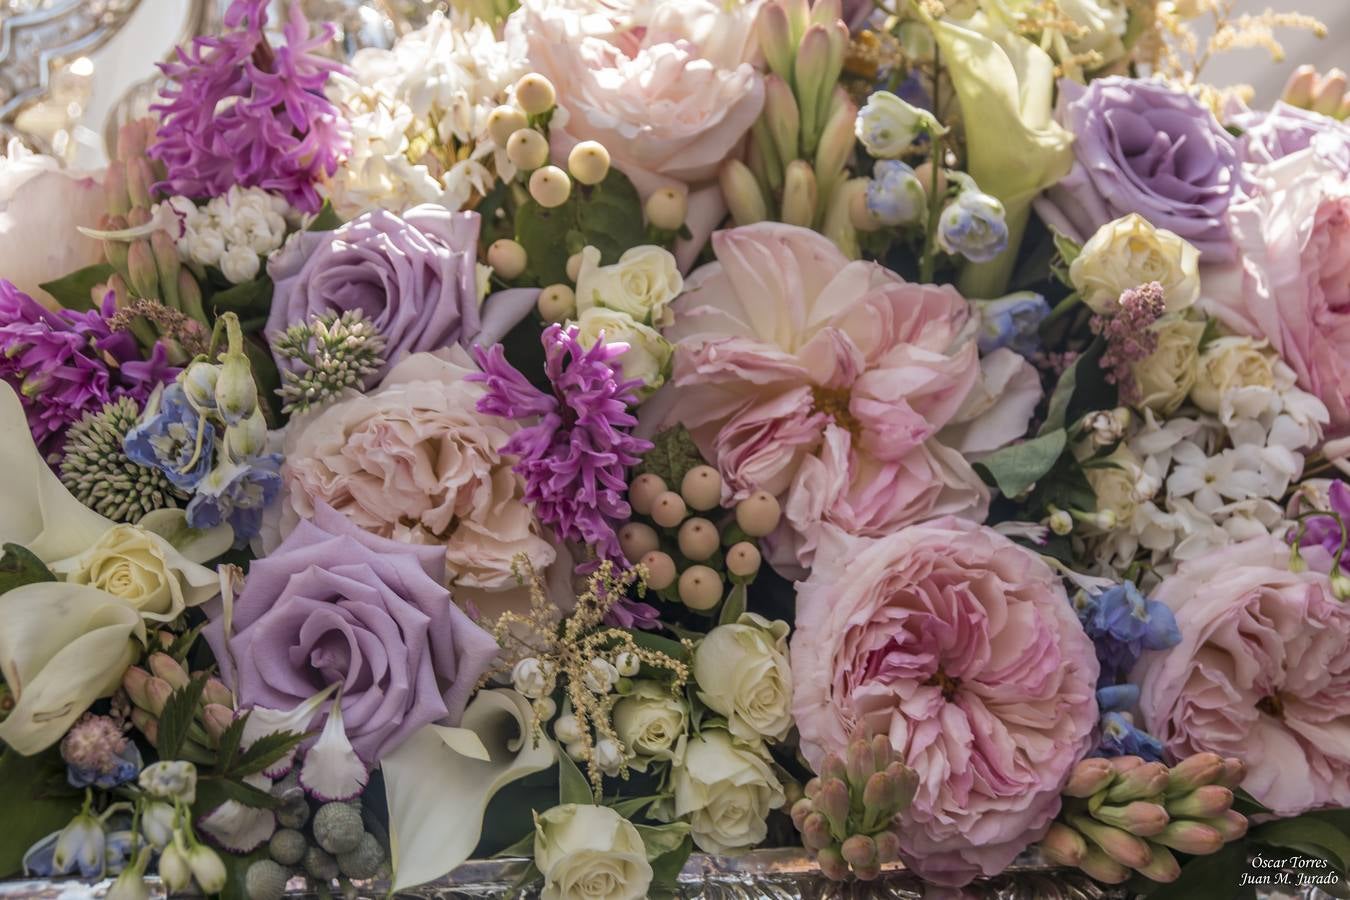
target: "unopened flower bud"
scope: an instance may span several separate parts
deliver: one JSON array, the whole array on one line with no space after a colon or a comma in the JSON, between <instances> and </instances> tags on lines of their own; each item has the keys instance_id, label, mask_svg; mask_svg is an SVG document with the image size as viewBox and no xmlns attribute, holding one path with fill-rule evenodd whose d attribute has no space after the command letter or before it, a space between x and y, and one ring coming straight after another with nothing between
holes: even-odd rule
<instances>
[{"instance_id":1,"label":"unopened flower bud","mask_svg":"<svg viewBox=\"0 0 1350 900\"><path fill-rule=\"evenodd\" d=\"M686 192L673 188L659 188L649 196L643 206L648 222L655 228L667 231L677 231L683 226L687 216L688 201Z\"/></svg>"},{"instance_id":2,"label":"unopened flower bud","mask_svg":"<svg viewBox=\"0 0 1350 900\"><path fill-rule=\"evenodd\" d=\"M888 829L874 836L874 841L876 845L878 861L883 864L899 859L901 848L899 836L893 831Z\"/></svg>"},{"instance_id":3,"label":"unopened flower bud","mask_svg":"<svg viewBox=\"0 0 1350 900\"><path fill-rule=\"evenodd\" d=\"M528 121L524 112L515 106L509 105L502 105L495 108L488 116L487 125L489 134L493 141L498 147L505 148L510 138L515 132L528 127Z\"/></svg>"},{"instance_id":4,"label":"unopened flower bud","mask_svg":"<svg viewBox=\"0 0 1350 900\"><path fill-rule=\"evenodd\" d=\"M813 801L818 811L827 818L834 834L841 836L846 833L845 828L849 813L850 799L848 786L845 781L839 778L822 778L821 788Z\"/></svg>"},{"instance_id":5,"label":"unopened flower bud","mask_svg":"<svg viewBox=\"0 0 1350 900\"><path fill-rule=\"evenodd\" d=\"M218 743L225 731L234 722L234 710L218 704L209 704L202 709L202 724L212 741Z\"/></svg>"},{"instance_id":6,"label":"unopened flower bud","mask_svg":"<svg viewBox=\"0 0 1350 900\"><path fill-rule=\"evenodd\" d=\"M127 179L126 183L129 198L132 208L141 208L149 210L153 203L153 186L156 180L155 176L147 159L143 157L125 161Z\"/></svg>"},{"instance_id":7,"label":"unopened flower bud","mask_svg":"<svg viewBox=\"0 0 1350 900\"><path fill-rule=\"evenodd\" d=\"M204 844L199 844L190 851L188 861L193 877L203 892L209 895L218 893L224 888L226 881L226 870L218 852Z\"/></svg>"},{"instance_id":8,"label":"unopened flower bud","mask_svg":"<svg viewBox=\"0 0 1350 900\"><path fill-rule=\"evenodd\" d=\"M583 737L579 721L576 716L570 714L559 717L554 723L554 733L557 740L565 744L573 744L581 741Z\"/></svg>"},{"instance_id":9,"label":"unopened flower bud","mask_svg":"<svg viewBox=\"0 0 1350 900\"><path fill-rule=\"evenodd\" d=\"M1084 798L1090 797L1111 784L1116 774L1109 760L1100 758L1089 758L1081 761L1076 765L1062 793L1069 797Z\"/></svg>"},{"instance_id":10,"label":"unopened flower bud","mask_svg":"<svg viewBox=\"0 0 1350 900\"><path fill-rule=\"evenodd\" d=\"M198 412L207 412L215 409L215 394L220 372L220 365L198 360L190 365L180 379L180 383L189 402Z\"/></svg>"},{"instance_id":11,"label":"unopened flower bud","mask_svg":"<svg viewBox=\"0 0 1350 900\"><path fill-rule=\"evenodd\" d=\"M131 719L134 727L142 733L151 746L158 746L158 722L154 715L144 709L138 707L132 710Z\"/></svg>"},{"instance_id":12,"label":"unopened flower bud","mask_svg":"<svg viewBox=\"0 0 1350 900\"><path fill-rule=\"evenodd\" d=\"M1168 810L1156 803L1140 800L1121 806L1103 804L1092 814L1098 820L1141 837L1149 837L1162 831L1170 821Z\"/></svg>"},{"instance_id":13,"label":"unopened flower bud","mask_svg":"<svg viewBox=\"0 0 1350 900\"><path fill-rule=\"evenodd\" d=\"M818 792L821 784L821 779L817 776L809 779L803 787L803 793L808 798L814 798Z\"/></svg>"},{"instance_id":14,"label":"unopened flower bud","mask_svg":"<svg viewBox=\"0 0 1350 900\"><path fill-rule=\"evenodd\" d=\"M639 673L641 666L641 661L636 654L629 651L622 651L615 657L614 666L620 675L626 677L631 677L635 676Z\"/></svg>"},{"instance_id":15,"label":"unopened flower bud","mask_svg":"<svg viewBox=\"0 0 1350 900\"><path fill-rule=\"evenodd\" d=\"M802 830L804 823L806 817L814 811L814 806L810 799L806 797L802 797L792 804L790 810L790 817L794 826L798 831Z\"/></svg>"},{"instance_id":16,"label":"unopened flower bud","mask_svg":"<svg viewBox=\"0 0 1350 900\"><path fill-rule=\"evenodd\" d=\"M1232 805L1233 795L1229 789L1216 784L1209 784L1197 788L1188 794L1169 799L1167 803L1167 809L1174 817L1199 818L1210 818L1222 816Z\"/></svg>"},{"instance_id":17,"label":"unopened flower bud","mask_svg":"<svg viewBox=\"0 0 1350 900\"><path fill-rule=\"evenodd\" d=\"M218 678L208 678L203 686L202 704L215 704L229 707L233 707L233 697L229 689Z\"/></svg>"},{"instance_id":18,"label":"unopened flower bud","mask_svg":"<svg viewBox=\"0 0 1350 900\"><path fill-rule=\"evenodd\" d=\"M513 280L523 273L527 264L526 252L522 246L514 240L503 238L494 242L489 247L487 253L488 263L499 276L507 281Z\"/></svg>"},{"instance_id":19,"label":"unopened flower bud","mask_svg":"<svg viewBox=\"0 0 1350 900\"><path fill-rule=\"evenodd\" d=\"M568 200L571 192L571 181L566 172L556 166L547 165L536 169L531 175L529 181L529 194L541 207L552 208L560 206Z\"/></svg>"},{"instance_id":20,"label":"unopened flower bud","mask_svg":"<svg viewBox=\"0 0 1350 900\"><path fill-rule=\"evenodd\" d=\"M142 239L132 242L128 249L127 268L130 286L137 297L149 299L159 299L158 269L153 252L148 241Z\"/></svg>"},{"instance_id":21,"label":"unopened flower bud","mask_svg":"<svg viewBox=\"0 0 1350 900\"><path fill-rule=\"evenodd\" d=\"M1118 804L1140 799L1153 797L1163 792L1167 785L1169 777L1168 766L1155 762L1142 765L1130 770L1117 778L1108 790L1106 797L1108 802Z\"/></svg>"},{"instance_id":22,"label":"unopened flower bud","mask_svg":"<svg viewBox=\"0 0 1350 900\"><path fill-rule=\"evenodd\" d=\"M174 808L170 803L152 801L146 803L142 810L140 822L141 833L150 844L157 849L162 849L170 843L176 828L176 814Z\"/></svg>"},{"instance_id":23,"label":"unopened flower bud","mask_svg":"<svg viewBox=\"0 0 1350 900\"><path fill-rule=\"evenodd\" d=\"M267 445L267 424L261 408L255 408L251 414L241 421L226 428L225 435L225 444L234 459L247 459L254 458L265 452Z\"/></svg>"},{"instance_id":24,"label":"unopened flower bud","mask_svg":"<svg viewBox=\"0 0 1350 900\"><path fill-rule=\"evenodd\" d=\"M1047 518L1046 523L1053 533L1060 536L1065 536L1071 533L1073 529L1073 518L1070 513L1061 509L1057 509Z\"/></svg>"},{"instance_id":25,"label":"unopened flower bud","mask_svg":"<svg viewBox=\"0 0 1350 900\"><path fill-rule=\"evenodd\" d=\"M919 783L918 771L894 760L887 767L885 771L892 784L894 808L898 811L902 811L908 808L916 793Z\"/></svg>"},{"instance_id":26,"label":"unopened flower bud","mask_svg":"<svg viewBox=\"0 0 1350 900\"><path fill-rule=\"evenodd\" d=\"M157 267L158 278L163 300L169 307L180 308L178 293L179 273L182 266L175 241L164 231L157 231L150 237L150 243Z\"/></svg>"},{"instance_id":27,"label":"unopened flower bud","mask_svg":"<svg viewBox=\"0 0 1350 900\"><path fill-rule=\"evenodd\" d=\"M1222 775L1224 768L1224 760L1213 752L1200 752L1190 756L1171 768L1169 772L1169 779L1166 791L1169 796L1186 794L1201 786L1214 783Z\"/></svg>"},{"instance_id":28,"label":"unopened flower bud","mask_svg":"<svg viewBox=\"0 0 1350 900\"><path fill-rule=\"evenodd\" d=\"M524 111L531 116L544 114L556 105L556 92L552 83L543 75L531 72L525 75L517 82L515 99Z\"/></svg>"},{"instance_id":29,"label":"unopened flower bud","mask_svg":"<svg viewBox=\"0 0 1350 900\"><path fill-rule=\"evenodd\" d=\"M843 841L840 852L845 861L855 868L865 868L876 863L877 859L877 846L871 837L859 834L855 834Z\"/></svg>"},{"instance_id":30,"label":"unopened flower bud","mask_svg":"<svg viewBox=\"0 0 1350 900\"><path fill-rule=\"evenodd\" d=\"M697 611L704 611L712 609L721 601L723 594L723 583L720 575L710 567L702 565L694 565L685 570L679 577L678 592L681 602L688 607Z\"/></svg>"},{"instance_id":31,"label":"unopened flower bud","mask_svg":"<svg viewBox=\"0 0 1350 900\"><path fill-rule=\"evenodd\" d=\"M659 549L660 543L657 533L649 526L640 522L629 522L621 527L618 532L619 543L624 555L630 562L637 563L646 554Z\"/></svg>"},{"instance_id":32,"label":"unopened flower bud","mask_svg":"<svg viewBox=\"0 0 1350 900\"><path fill-rule=\"evenodd\" d=\"M171 894L175 894L185 891L191 883L193 873L189 865L187 856L174 843L164 848L158 863L157 872L167 891Z\"/></svg>"},{"instance_id":33,"label":"unopened flower bud","mask_svg":"<svg viewBox=\"0 0 1350 900\"><path fill-rule=\"evenodd\" d=\"M1339 600L1344 601L1350 598L1350 576L1347 576L1339 567L1330 574L1330 584L1334 596Z\"/></svg>"},{"instance_id":34,"label":"unopened flower bud","mask_svg":"<svg viewBox=\"0 0 1350 900\"><path fill-rule=\"evenodd\" d=\"M577 281L582 260L583 253L577 252L568 257L565 266L565 273L567 278L574 283Z\"/></svg>"},{"instance_id":35,"label":"unopened flower bud","mask_svg":"<svg viewBox=\"0 0 1350 900\"><path fill-rule=\"evenodd\" d=\"M786 168L781 213L781 220L788 224L809 228L814 219L817 200L817 185L815 173L810 163L803 160L792 160Z\"/></svg>"},{"instance_id":36,"label":"unopened flower bud","mask_svg":"<svg viewBox=\"0 0 1350 900\"><path fill-rule=\"evenodd\" d=\"M231 352L225 354L216 386L215 398L217 411L227 426L232 426L251 416L258 407L257 390L247 356L242 352Z\"/></svg>"},{"instance_id":37,"label":"unopened flower bud","mask_svg":"<svg viewBox=\"0 0 1350 900\"><path fill-rule=\"evenodd\" d=\"M850 869L848 864L841 855L840 851L829 846L818 850L816 860L822 874L831 880L842 881L849 877Z\"/></svg>"},{"instance_id":38,"label":"unopened flower bud","mask_svg":"<svg viewBox=\"0 0 1350 900\"><path fill-rule=\"evenodd\" d=\"M1223 844L1223 837L1216 828L1193 820L1181 819L1172 822L1161 832L1152 838L1154 842L1189 855L1205 855L1217 851Z\"/></svg>"},{"instance_id":39,"label":"unopened flower bud","mask_svg":"<svg viewBox=\"0 0 1350 900\"><path fill-rule=\"evenodd\" d=\"M677 540L681 553L691 561L702 562L712 557L720 545L720 537L716 527L709 520L699 517L692 517L683 522L679 529Z\"/></svg>"},{"instance_id":40,"label":"unopened flower bud","mask_svg":"<svg viewBox=\"0 0 1350 900\"><path fill-rule=\"evenodd\" d=\"M832 778L845 779L847 775L845 765L841 756L832 751L823 758L818 769L818 775L822 782Z\"/></svg>"},{"instance_id":41,"label":"unopened flower bud","mask_svg":"<svg viewBox=\"0 0 1350 900\"><path fill-rule=\"evenodd\" d=\"M541 291L537 301L537 309L544 321L551 324L562 322L574 316L577 310L575 293L572 287L562 283L557 283L546 287Z\"/></svg>"},{"instance_id":42,"label":"unopened flower bud","mask_svg":"<svg viewBox=\"0 0 1350 900\"><path fill-rule=\"evenodd\" d=\"M142 709L149 710L151 701L146 685L151 677L147 671L133 665L124 672L122 680L122 687L134 705Z\"/></svg>"},{"instance_id":43,"label":"unopened flower bud","mask_svg":"<svg viewBox=\"0 0 1350 900\"><path fill-rule=\"evenodd\" d=\"M659 551L653 551L644 555L640 562L648 571L647 583L648 587L654 590L664 590L674 584L678 573L673 559L666 553Z\"/></svg>"},{"instance_id":44,"label":"unopened flower bud","mask_svg":"<svg viewBox=\"0 0 1350 900\"><path fill-rule=\"evenodd\" d=\"M1216 783L1231 789L1237 788L1245 779L1247 772L1246 763L1241 759L1230 757L1224 759L1224 771Z\"/></svg>"},{"instance_id":45,"label":"unopened flower bud","mask_svg":"<svg viewBox=\"0 0 1350 900\"><path fill-rule=\"evenodd\" d=\"M104 175L104 190L107 210L109 215L118 218L123 217L131 210L131 203L128 191L128 183L125 165L114 162L109 165ZM128 226L123 218L120 223L115 224L110 222L104 226L105 230L120 230Z\"/></svg>"},{"instance_id":46,"label":"unopened flower bud","mask_svg":"<svg viewBox=\"0 0 1350 900\"><path fill-rule=\"evenodd\" d=\"M152 677L145 682L145 691L148 702L145 710L156 717L161 715L165 705L173 692L172 686L162 678Z\"/></svg>"},{"instance_id":47,"label":"unopened flower bud","mask_svg":"<svg viewBox=\"0 0 1350 900\"><path fill-rule=\"evenodd\" d=\"M726 553L726 567L731 574L741 578L749 578L756 574L762 565L762 555L754 544L747 542L738 542L728 549Z\"/></svg>"},{"instance_id":48,"label":"unopened flower bud","mask_svg":"<svg viewBox=\"0 0 1350 900\"><path fill-rule=\"evenodd\" d=\"M809 850L820 850L831 845L833 840L829 824L825 816L820 811L814 811L805 816L802 823L801 831L803 846Z\"/></svg>"},{"instance_id":49,"label":"unopened flower bud","mask_svg":"<svg viewBox=\"0 0 1350 900\"><path fill-rule=\"evenodd\" d=\"M1121 884L1130 877L1130 869L1109 857L1101 848L1089 845L1087 851L1077 866L1095 880L1107 884Z\"/></svg>"},{"instance_id":50,"label":"unopened flower bud","mask_svg":"<svg viewBox=\"0 0 1350 900\"><path fill-rule=\"evenodd\" d=\"M1151 859L1151 852L1147 842L1121 829L1101 823L1084 816L1077 815L1070 818L1069 824L1095 844L1113 860L1130 868L1136 868L1148 865Z\"/></svg>"},{"instance_id":51,"label":"unopened flower bud","mask_svg":"<svg viewBox=\"0 0 1350 900\"><path fill-rule=\"evenodd\" d=\"M1297 67L1290 76L1283 90L1281 99L1289 105L1305 109L1311 106L1318 79L1318 74L1315 67L1311 65L1305 64Z\"/></svg>"},{"instance_id":52,"label":"unopened flower bud","mask_svg":"<svg viewBox=\"0 0 1350 900\"><path fill-rule=\"evenodd\" d=\"M539 132L531 128L521 128L511 134L506 145L508 159L520 170L530 172L544 165L548 161L549 148L547 139Z\"/></svg>"},{"instance_id":53,"label":"unopened flower bud","mask_svg":"<svg viewBox=\"0 0 1350 900\"><path fill-rule=\"evenodd\" d=\"M895 792L892 780L885 772L875 772L866 778L863 794L863 803L865 808L884 813L884 818L889 818L893 812L892 808L895 798Z\"/></svg>"},{"instance_id":54,"label":"unopened flower bud","mask_svg":"<svg viewBox=\"0 0 1350 900\"><path fill-rule=\"evenodd\" d=\"M603 181L608 174L611 163L609 151L600 143L595 141L582 141L574 146L568 156L568 172L582 185L594 185Z\"/></svg>"},{"instance_id":55,"label":"unopened flower bud","mask_svg":"<svg viewBox=\"0 0 1350 900\"><path fill-rule=\"evenodd\" d=\"M1132 755L1109 758L1108 762L1114 771L1118 774L1122 774L1140 766L1146 762L1140 757Z\"/></svg>"},{"instance_id":56,"label":"unopened flower bud","mask_svg":"<svg viewBox=\"0 0 1350 900\"><path fill-rule=\"evenodd\" d=\"M1164 846L1154 843L1150 843L1150 849L1152 857L1148 865L1136 869L1140 874L1152 881L1162 883L1169 883L1177 880L1181 873L1181 866L1173 854Z\"/></svg>"},{"instance_id":57,"label":"unopened flower bud","mask_svg":"<svg viewBox=\"0 0 1350 900\"><path fill-rule=\"evenodd\" d=\"M1240 839L1246 834L1249 826L1248 818L1235 810L1229 809L1220 816L1201 820L1203 824L1210 826L1218 832L1225 843Z\"/></svg>"},{"instance_id":58,"label":"unopened flower bud","mask_svg":"<svg viewBox=\"0 0 1350 900\"><path fill-rule=\"evenodd\" d=\"M864 738L860 737L851 741L847 746L845 752L845 766L849 781L856 785L866 783L870 776L877 771L874 765L874 759L870 742Z\"/></svg>"},{"instance_id":59,"label":"unopened flower bud","mask_svg":"<svg viewBox=\"0 0 1350 900\"><path fill-rule=\"evenodd\" d=\"M1059 821L1053 823L1040 843L1041 850L1051 861L1063 866L1077 867L1087 853L1087 843L1081 834Z\"/></svg>"},{"instance_id":60,"label":"unopened flower bud","mask_svg":"<svg viewBox=\"0 0 1350 900\"><path fill-rule=\"evenodd\" d=\"M781 518L781 507L778 500L773 495L761 490L757 491L737 505L735 511L737 523L746 534L755 537L765 537L776 529Z\"/></svg>"},{"instance_id":61,"label":"unopened flower bud","mask_svg":"<svg viewBox=\"0 0 1350 900\"><path fill-rule=\"evenodd\" d=\"M752 171L742 162L733 158L724 162L719 172L719 185L730 212L737 225L747 225L766 220L769 216L767 206L763 195Z\"/></svg>"},{"instance_id":62,"label":"unopened flower bud","mask_svg":"<svg viewBox=\"0 0 1350 900\"><path fill-rule=\"evenodd\" d=\"M1311 109L1315 112L1330 116L1336 113L1340 106L1347 87L1347 77L1345 72L1338 68L1332 68L1319 81L1311 101Z\"/></svg>"}]
</instances>

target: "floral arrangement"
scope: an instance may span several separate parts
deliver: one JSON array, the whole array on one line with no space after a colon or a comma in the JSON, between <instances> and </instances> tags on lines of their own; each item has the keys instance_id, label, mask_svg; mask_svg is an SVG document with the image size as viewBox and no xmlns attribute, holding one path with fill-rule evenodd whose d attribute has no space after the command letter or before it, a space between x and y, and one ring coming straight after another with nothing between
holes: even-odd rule
<instances>
[{"instance_id":1,"label":"floral arrangement","mask_svg":"<svg viewBox=\"0 0 1350 900\"><path fill-rule=\"evenodd\" d=\"M169 890L274 900L300 875L321 895L376 878L396 891L439 879L473 856L526 856L546 898L638 898L669 891L690 855L800 845L830 878L871 880L896 861L943 889L999 874L1026 852L1155 897L1230 897L1249 854L1267 846L1318 857L1340 875L1350 863L1350 102L1345 73L1299 69L1273 108L1202 81L1213 52L1274 44L1274 28L1322 28L1295 13L1235 18L1228 0L730 0L458 2L387 46L344 55L296 3L276 22L264 0L233 0L222 29L177 51L149 117L123 125L106 171L76 174L14 145L0 167L12 227L0 263L0 491L0 874L113 879L110 898L144 898L151 873Z\"/></svg>"}]
</instances>

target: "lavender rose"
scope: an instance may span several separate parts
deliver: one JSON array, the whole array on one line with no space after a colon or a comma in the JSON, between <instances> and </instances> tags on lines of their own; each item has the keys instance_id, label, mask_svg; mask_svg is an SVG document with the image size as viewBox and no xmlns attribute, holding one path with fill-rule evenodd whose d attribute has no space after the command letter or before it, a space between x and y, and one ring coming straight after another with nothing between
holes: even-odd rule
<instances>
[{"instance_id":1,"label":"lavender rose","mask_svg":"<svg viewBox=\"0 0 1350 900\"><path fill-rule=\"evenodd\" d=\"M420 205L398 215L377 208L330 232L302 232L269 262L268 271L276 285L267 330L271 335L318 315L361 309L386 341L386 368L403 356L472 339L481 329L476 257L480 217L474 212L452 213L437 205ZM294 362L277 357L278 366L295 366Z\"/></svg>"},{"instance_id":2,"label":"lavender rose","mask_svg":"<svg viewBox=\"0 0 1350 900\"><path fill-rule=\"evenodd\" d=\"M1077 240L1089 238L1100 225L1129 213L1138 213L1155 226L1173 232L1198 247L1209 262L1234 257L1226 216L1229 203L1243 182L1237 143L1201 102L1160 82L1114 76L1093 80L1086 88L1068 81L1061 83L1060 121L1075 135L1074 150L1077 161L1070 173L1037 204L1038 211L1052 225Z\"/></svg>"},{"instance_id":3,"label":"lavender rose","mask_svg":"<svg viewBox=\"0 0 1350 900\"><path fill-rule=\"evenodd\" d=\"M232 633L227 634L225 617L215 618L204 631L227 682L236 686L241 706L289 710L330 684L341 684L342 723L357 755L371 766L421 727L438 721L456 725L477 683L498 650L495 641L452 602L444 581L444 553L440 547L398 543L361 530L327 506L319 505L312 520L302 521L273 554L252 563L245 587L233 605Z\"/></svg>"}]
</instances>

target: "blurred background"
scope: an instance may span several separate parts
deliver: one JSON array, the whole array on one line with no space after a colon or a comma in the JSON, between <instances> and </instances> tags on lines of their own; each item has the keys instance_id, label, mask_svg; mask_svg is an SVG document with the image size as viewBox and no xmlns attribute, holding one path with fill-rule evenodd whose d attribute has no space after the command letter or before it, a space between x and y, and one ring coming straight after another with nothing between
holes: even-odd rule
<instances>
[{"instance_id":1,"label":"blurred background","mask_svg":"<svg viewBox=\"0 0 1350 900\"><path fill-rule=\"evenodd\" d=\"M126 0L0 0L0 29L5 29L0 49L11 45L7 19L46 8L79 6L83 13L122 23L108 40L57 77L45 106L28 110L19 124L23 130L37 134L52 133L63 146L52 148L70 155L76 165L93 166L102 163L101 133L109 112L129 88L154 76L154 63L163 58L198 16L216 15L223 0L142 0L137 6ZM1238 0L1237 11L1256 14L1269 8L1282 12L1302 12L1320 19L1328 26L1328 36L1322 40L1304 31L1285 31L1276 35L1286 49L1285 61L1275 64L1262 49L1236 50L1217 56L1204 71L1204 80L1217 85L1253 84L1259 106L1275 100L1291 70L1301 63L1311 63L1323 71L1335 65L1350 70L1350 0ZM385 20L379 9L391 7L429 7L438 5L432 0L306 0L313 14L342 22L348 30L380 29ZM57 133L66 114L78 111L81 127L69 138ZM129 15L119 14L119 6L134 9Z\"/></svg>"}]
</instances>

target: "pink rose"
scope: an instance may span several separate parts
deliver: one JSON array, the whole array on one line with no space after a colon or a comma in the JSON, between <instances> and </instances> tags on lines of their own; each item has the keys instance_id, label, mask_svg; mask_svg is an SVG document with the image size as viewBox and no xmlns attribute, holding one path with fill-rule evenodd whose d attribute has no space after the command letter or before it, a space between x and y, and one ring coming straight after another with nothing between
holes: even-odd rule
<instances>
[{"instance_id":1,"label":"pink rose","mask_svg":"<svg viewBox=\"0 0 1350 900\"><path fill-rule=\"evenodd\" d=\"M715 178L722 161L737 154L738 145L759 116L764 100L763 79L749 59L756 45L752 32L759 0L727 6L703 0L664 0L644 5L601 5L577 0L526 0L511 18L507 29L520 31L528 42L530 67L553 82L565 117L556 117L550 129L553 157L563 161L576 142L595 139L607 147L613 164L632 181L644 198L663 186L689 191L689 228L703 239L726 213ZM680 256L687 265L702 245L702 239L685 243L693 251Z\"/></svg>"},{"instance_id":2,"label":"pink rose","mask_svg":"<svg viewBox=\"0 0 1350 900\"><path fill-rule=\"evenodd\" d=\"M999 423L973 438L975 413L965 402L983 380L967 302L952 288L908 283L877 263L848 260L832 242L812 230L773 222L718 232L712 239L719 260L692 273L674 307L676 323L664 333L675 343L676 396L666 421L686 424L704 456L720 469L728 501L763 489L780 497L785 521L770 543L771 562L790 574L810 565L822 522L852 534L881 537L911 523L951 513L982 521L987 511L989 493L964 456L937 436L944 425L961 423L961 443L996 447L1021 433L1032 405L1019 404L1020 421ZM1009 371L1003 385L1017 381ZM990 414L998 404L982 404Z\"/></svg>"},{"instance_id":3,"label":"pink rose","mask_svg":"<svg viewBox=\"0 0 1350 900\"><path fill-rule=\"evenodd\" d=\"M1280 816L1293 816L1316 807L1350 805L1350 606L1335 599L1325 574L1289 571L1289 547L1278 539L1265 536L1184 563L1157 588L1154 598L1173 609L1183 640L1170 650L1145 655L1132 676L1142 686L1140 705L1147 728L1177 758L1205 750L1244 759L1249 771L1241 786Z\"/></svg>"},{"instance_id":4,"label":"pink rose","mask_svg":"<svg viewBox=\"0 0 1350 900\"><path fill-rule=\"evenodd\" d=\"M1239 266L1205 274L1206 308L1230 328L1243 334L1267 339L1296 373L1301 387L1319 397L1330 411L1333 430L1343 434L1350 430L1350 296L1350 180L1310 149L1293 154L1257 170L1259 184L1255 194L1230 208L1231 228L1240 252Z\"/></svg>"},{"instance_id":5,"label":"pink rose","mask_svg":"<svg viewBox=\"0 0 1350 900\"><path fill-rule=\"evenodd\" d=\"M281 527L283 536L322 501L368 532L412 544L444 544L449 582L459 602L492 603L494 593L519 589L511 568L515 557L523 552L541 573L557 555L523 497L523 485L500 450L519 426L512 421L479 413L475 406L485 388L466 379L479 370L459 346L433 353L417 353L394 366L376 391L363 395L353 394L313 414L293 419L285 434L283 477L286 484Z\"/></svg>"},{"instance_id":6,"label":"pink rose","mask_svg":"<svg viewBox=\"0 0 1350 900\"><path fill-rule=\"evenodd\" d=\"M1098 716L1094 690L1100 670L1092 644L1078 622L1059 578L1039 556L986 527L950 517L907 528L880 540L868 541L833 533L824 540L809 579L798 585L797 626L792 639L793 709L806 759L815 767L829 751L842 753L855 729L889 736L893 747L922 778L914 803L900 818L904 860L924 878L953 886L1002 871L1022 849L1041 837L1060 808L1060 791L1074 765L1089 750Z\"/></svg>"}]
</instances>

